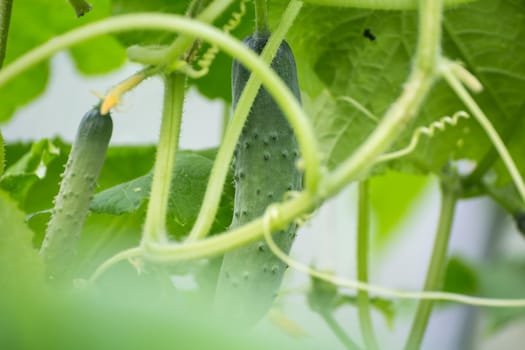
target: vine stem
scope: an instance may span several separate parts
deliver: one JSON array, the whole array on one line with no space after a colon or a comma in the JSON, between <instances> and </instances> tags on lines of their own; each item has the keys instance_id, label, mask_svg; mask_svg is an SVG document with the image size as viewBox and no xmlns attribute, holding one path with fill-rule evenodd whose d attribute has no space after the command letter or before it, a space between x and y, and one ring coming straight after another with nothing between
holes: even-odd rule
<instances>
[{"instance_id":1,"label":"vine stem","mask_svg":"<svg viewBox=\"0 0 525 350\"><path fill-rule=\"evenodd\" d=\"M479 123L491 141L497 151L510 174L511 177L519 193L522 200L525 201L525 184L521 175L517 167L504 143L486 115L468 92L451 68L452 63L444 60L440 67L440 72L449 85L470 111Z\"/></svg>"},{"instance_id":2,"label":"vine stem","mask_svg":"<svg viewBox=\"0 0 525 350\"><path fill-rule=\"evenodd\" d=\"M442 199L439 219L431 258L427 273L423 291L437 290L441 287L445 270L447 250L454 216L455 209L458 198L458 194L455 185L446 183L441 186ZM421 345L433 307L433 301L426 300L419 302L414 320L413 321L409 336L405 346L405 350L415 350L420 349Z\"/></svg>"},{"instance_id":3,"label":"vine stem","mask_svg":"<svg viewBox=\"0 0 525 350\"><path fill-rule=\"evenodd\" d=\"M329 327L336 336L344 345L348 350L359 350L360 348L347 334L341 327L332 315L328 312L321 312L320 314Z\"/></svg>"},{"instance_id":4,"label":"vine stem","mask_svg":"<svg viewBox=\"0 0 525 350\"><path fill-rule=\"evenodd\" d=\"M0 3L0 69L2 68L6 53L8 36L11 16L12 8L12 4L13 0L2 0Z\"/></svg>"},{"instance_id":5,"label":"vine stem","mask_svg":"<svg viewBox=\"0 0 525 350\"><path fill-rule=\"evenodd\" d=\"M260 34L264 34L269 33L268 18L268 14L267 1L265 0L254 0L255 4L255 13L256 21L255 19L256 29L256 33Z\"/></svg>"},{"instance_id":6,"label":"vine stem","mask_svg":"<svg viewBox=\"0 0 525 350\"><path fill-rule=\"evenodd\" d=\"M369 199L369 180L364 180L359 183L358 192L358 210L357 233L357 279L362 282L368 283L368 263L369 241L369 231L370 214L369 210L370 206ZM366 291L360 290L357 293L357 303L359 323L364 342L367 350L375 350L379 348L374 332L370 311L369 295Z\"/></svg>"},{"instance_id":7,"label":"vine stem","mask_svg":"<svg viewBox=\"0 0 525 350\"><path fill-rule=\"evenodd\" d=\"M185 52L192 44L195 38L190 35L184 35L178 37L166 48L150 50L150 49L138 46L132 46L127 50L128 58L139 63L150 65L166 65L175 60ZM199 21L205 23L211 23L223 13L235 0L215 0L201 12L199 14L196 18Z\"/></svg>"},{"instance_id":8,"label":"vine stem","mask_svg":"<svg viewBox=\"0 0 525 350\"><path fill-rule=\"evenodd\" d=\"M255 75L251 75L240 97L219 149L213 166L199 214L186 242L191 242L205 237L208 233L213 223L220 201L222 191L230 166L234 151L247 117L261 84L261 79ZM292 0L283 14L283 19L268 41L260 57L265 64L269 65L276 53L281 43L299 12L303 2ZM314 183L310 182L309 188L315 187Z\"/></svg>"},{"instance_id":9,"label":"vine stem","mask_svg":"<svg viewBox=\"0 0 525 350\"><path fill-rule=\"evenodd\" d=\"M503 299L478 297L454 293L435 291L407 291L394 289L362 282L355 280L342 278L323 271L317 270L295 260L282 251L272 239L271 232L282 226L282 213L277 206L270 206L265 214L263 222L263 234L268 246L272 252L290 267L296 270L329 283L342 287L365 291L388 297L404 299L451 301L471 305L490 307L506 307L513 308L525 306L525 299ZM208 239L197 243L212 241ZM307 197L300 200L307 200ZM303 203L299 201L297 205Z\"/></svg>"},{"instance_id":10,"label":"vine stem","mask_svg":"<svg viewBox=\"0 0 525 350\"><path fill-rule=\"evenodd\" d=\"M168 242L166 226L166 222L168 203L172 178L178 147L184 100L186 76L178 73L171 73L165 76L163 113L162 118L160 136L155 160L151 191L149 199L144 227L142 244L148 245L151 242Z\"/></svg>"},{"instance_id":11,"label":"vine stem","mask_svg":"<svg viewBox=\"0 0 525 350\"><path fill-rule=\"evenodd\" d=\"M418 0L303 0L304 3L312 4L322 6L345 7L384 10L414 10L418 8ZM475 1L477 0L444 0L444 6L455 6Z\"/></svg>"}]
</instances>

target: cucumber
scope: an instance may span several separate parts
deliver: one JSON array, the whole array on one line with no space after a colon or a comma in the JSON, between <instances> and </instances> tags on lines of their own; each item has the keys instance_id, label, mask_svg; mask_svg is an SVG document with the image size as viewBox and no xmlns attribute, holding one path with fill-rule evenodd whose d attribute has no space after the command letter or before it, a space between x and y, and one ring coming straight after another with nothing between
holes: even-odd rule
<instances>
[{"instance_id":1,"label":"cucumber","mask_svg":"<svg viewBox=\"0 0 525 350\"><path fill-rule=\"evenodd\" d=\"M293 132L283 113L266 89L261 87L255 99L235 151L234 168L235 191L234 213L231 228L240 226L262 215L270 203L282 201L286 191L299 191L302 187L302 174L295 166L299 153L297 142ZM246 325L252 325L265 315L270 308L279 289L286 267L284 263L271 252L263 239L232 251L225 254L218 281L215 299L215 305L220 317L223 316ZM271 67L283 80L299 100L300 98L295 62L291 49L284 41L279 48L273 61ZM233 106L235 106L250 76L250 72L238 62L234 61L232 71L232 84ZM274 239L283 251L289 252L297 228L292 224L285 230L274 233ZM244 39L244 43L257 53L261 53L269 38L269 34L257 33Z\"/></svg>"},{"instance_id":2,"label":"cucumber","mask_svg":"<svg viewBox=\"0 0 525 350\"><path fill-rule=\"evenodd\" d=\"M80 123L75 140L68 158L58 194L56 198L51 218L49 222L40 252L45 261L49 280L64 280L68 267L76 252L76 248L85 219L88 214L90 201L96 187L98 178L104 162L108 145L111 137L113 125L110 114L102 115L99 110L99 106L95 106L84 116Z\"/></svg>"}]
</instances>

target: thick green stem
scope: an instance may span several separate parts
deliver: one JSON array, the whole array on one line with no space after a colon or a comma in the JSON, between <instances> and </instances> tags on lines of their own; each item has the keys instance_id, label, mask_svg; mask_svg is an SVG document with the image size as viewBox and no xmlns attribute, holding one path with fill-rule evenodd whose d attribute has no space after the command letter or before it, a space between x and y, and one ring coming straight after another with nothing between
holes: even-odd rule
<instances>
[{"instance_id":1,"label":"thick green stem","mask_svg":"<svg viewBox=\"0 0 525 350\"><path fill-rule=\"evenodd\" d=\"M254 0L255 3L256 31L259 34L265 34L269 33L268 18L267 0Z\"/></svg>"},{"instance_id":2,"label":"thick green stem","mask_svg":"<svg viewBox=\"0 0 525 350\"><path fill-rule=\"evenodd\" d=\"M369 212L370 205L369 200L369 182L366 180L359 183L358 198L358 211L357 234L357 277L360 282L368 283L368 265L370 213ZM367 350L374 350L379 349L377 341L374 333L373 324L371 318L369 298L368 292L360 290L357 294L357 302L359 322L364 342Z\"/></svg>"},{"instance_id":3,"label":"thick green stem","mask_svg":"<svg viewBox=\"0 0 525 350\"><path fill-rule=\"evenodd\" d=\"M177 151L178 147L183 108L186 77L177 73L173 73L165 76L165 85L164 102L160 136L155 162L151 190L144 227L143 244L148 244L151 242L167 242L166 219L169 195Z\"/></svg>"},{"instance_id":4,"label":"thick green stem","mask_svg":"<svg viewBox=\"0 0 525 350\"><path fill-rule=\"evenodd\" d=\"M330 313L326 312L319 313L320 314L329 327L336 336L344 345L346 349L351 350L360 350L359 346L352 340L333 317Z\"/></svg>"},{"instance_id":5,"label":"thick green stem","mask_svg":"<svg viewBox=\"0 0 525 350\"><path fill-rule=\"evenodd\" d=\"M431 258L427 273L423 290L428 291L439 290L442 285L446 263L446 256L450 234L454 216L455 209L458 198L457 187L453 184L442 184L441 190L442 192L442 200L439 221L437 229ZM434 302L427 300L419 302L408 340L405 346L405 350L416 350L420 348L427 326L432 310Z\"/></svg>"},{"instance_id":6,"label":"thick green stem","mask_svg":"<svg viewBox=\"0 0 525 350\"><path fill-rule=\"evenodd\" d=\"M304 3L313 4L321 6L346 7L382 10L414 10L418 8L418 0L303 0ZM455 6L475 1L477 0L444 0L444 6Z\"/></svg>"},{"instance_id":7,"label":"thick green stem","mask_svg":"<svg viewBox=\"0 0 525 350\"><path fill-rule=\"evenodd\" d=\"M7 42L10 23L12 8L12 0L0 0L0 69L1 69L4 61L7 47Z\"/></svg>"}]
</instances>

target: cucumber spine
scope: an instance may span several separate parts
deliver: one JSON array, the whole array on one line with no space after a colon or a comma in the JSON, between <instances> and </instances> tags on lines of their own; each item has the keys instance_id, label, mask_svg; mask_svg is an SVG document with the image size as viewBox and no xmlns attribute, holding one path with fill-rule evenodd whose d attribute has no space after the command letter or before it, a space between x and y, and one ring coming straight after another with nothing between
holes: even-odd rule
<instances>
[{"instance_id":1,"label":"cucumber spine","mask_svg":"<svg viewBox=\"0 0 525 350\"><path fill-rule=\"evenodd\" d=\"M287 191L299 191L302 187L302 174L296 167L299 151L294 133L282 111L265 88L261 86L254 101L236 148L234 163L235 197L234 212L231 227L238 227L264 214L267 207L272 203L281 201ZM215 306L219 316L224 315L245 325L252 325L265 315L272 305L281 283L286 267L284 263L271 252L263 239L225 254L216 289ZM273 61L271 67L283 80L300 101L300 95L294 58L290 46L284 40L279 48ZM234 109L250 76L250 72L238 62L234 61L232 69L232 92ZM288 252L295 236L296 228L293 223L287 229L274 233L274 239L283 251ZM259 55L269 39L269 34L257 33L246 38L243 42Z\"/></svg>"},{"instance_id":2,"label":"cucumber spine","mask_svg":"<svg viewBox=\"0 0 525 350\"><path fill-rule=\"evenodd\" d=\"M94 106L91 110L86 113L79 124L77 134L68 158L58 194L54 201L54 207L40 252L46 264L49 280L63 280L70 264L76 252L76 247L85 220L89 211L89 205L97 184L97 181L105 159L108 146L112 134L113 124L110 114L102 115L98 106Z\"/></svg>"}]
</instances>

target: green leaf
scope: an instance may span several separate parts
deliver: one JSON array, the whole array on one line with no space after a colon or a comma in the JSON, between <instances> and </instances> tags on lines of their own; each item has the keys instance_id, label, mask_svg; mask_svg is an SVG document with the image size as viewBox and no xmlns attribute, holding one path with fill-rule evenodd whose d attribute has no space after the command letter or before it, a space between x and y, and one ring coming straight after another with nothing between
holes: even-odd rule
<instances>
[{"instance_id":1,"label":"green leaf","mask_svg":"<svg viewBox=\"0 0 525 350\"><path fill-rule=\"evenodd\" d=\"M75 258L75 262L72 264L77 276L83 276L87 278L93 273L95 269L107 259L120 251L139 245L141 236L144 219L144 212L123 214L119 216L106 214L92 213L87 219L83 228L81 238L78 244L77 254ZM135 271L134 276L138 275Z\"/></svg>"},{"instance_id":2,"label":"green leaf","mask_svg":"<svg viewBox=\"0 0 525 350\"><path fill-rule=\"evenodd\" d=\"M34 245L39 246L44 234L49 216L49 210L53 205L53 200L58 191L62 173L71 147L59 139L48 141L59 150L59 154L48 163L45 174L42 178L35 176L31 178L32 182L25 194L18 197L20 208L29 214L29 225L35 233ZM106 160L98 182L98 188L104 189L132 179L149 171L153 164L155 150L154 146L139 147L119 146L108 149ZM25 162L23 159L28 155L35 146L17 143L7 145L6 154L6 163L9 169ZM25 178L15 178L15 183L25 184Z\"/></svg>"},{"instance_id":3,"label":"green leaf","mask_svg":"<svg viewBox=\"0 0 525 350\"><path fill-rule=\"evenodd\" d=\"M210 316L210 310L200 310L198 305L186 303L180 298L174 301L168 299L173 295L164 295L164 298L154 298L148 293L135 293L134 284L125 284L118 294L103 293L84 290L67 293L60 290L44 297L35 294L31 297L8 298L9 306L0 305L0 324L3 330L0 345L4 349L53 349L60 350L73 349L84 350L99 349L158 350L170 348L181 348L185 350L200 350L204 349L227 350L299 349L306 350L316 349L312 340L305 339L299 343L295 340L278 337L275 331L260 332L252 331L248 334L232 327L229 319L218 320ZM134 299L129 298L129 294L136 294ZM115 282L124 280L118 277Z\"/></svg>"},{"instance_id":4,"label":"green leaf","mask_svg":"<svg viewBox=\"0 0 525 350\"><path fill-rule=\"evenodd\" d=\"M107 17L110 13L110 0L92 0L93 10L86 16L77 19L71 9L64 1L46 0L26 0L14 2L7 46L6 65L14 61L23 54L58 35L84 24L89 23ZM0 88L2 99L0 106L0 122L7 122L16 109L30 102L44 91L49 77L49 63L45 62L38 65L26 72L21 74ZM104 73L119 67L124 63L125 57L124 51L114 38L107 36L73 46L71 51L73 60L82 74L97 74Z\"/></svg>"},{"instance_id":5,"label":"green leaf","mask_svg":"<svg viewBox=\"0 0 525 350\"><path fill-rule=\"evenodd\" d=\"M522 259L519 260L506 258L489 264L483 264L477 267L477 274L479 279L480 293L483 297L502 298L523 298L525 289L525 281L523 277L525 273L525 261ZM487 327L489 331L494 332L502 328L510 322L525 319L525 307L519 308L487 308L483 310L487 318Z\"/></svg>"},{"instance_id":6,"label":"green leaf","mask_svg":"<svg viewBox=\"0 0 525 350\"><path fill-rule=\"evenodd\" d=\"M340 293L338 287L333 284L317 278L315 277L311 277L311 284L307 294L307 301L309 306L312 311L322 314L327 312L331 313L341 306L346 305L357 306L357 296ZM392 327L396 311L393 302L389 300L377 297L372 297L368 299L371 307L382 314L389 326Z\"/></svg>"},{"instance_id":7,"label":"green leaf","mask_svg":"<svg viewBox=\"0 0 525 350\"><path fill-rule=\"evenodd\" d=\"M374 238L379 247L383 247L391 238L396 229L410 213L413 208L415 203L420 197L423 191L426 187L429 181L428 177L389 171L383 175L374 177L370 180L370 201L372 210L377 227L377 233Z\"/></svg>"},{"instance_id":8,"label":"green leaf","mask_svg":"<svg viewBox=\"0 0 525 350\"><path fill-rule=\"evenodd\" d=\"M307 98L306 108L311 116L327 163L332 168L348 157L375 127L375 122L350 104L337 98L344 96L351 97L380 118L400 93L409 71L414 53L417 30L417 11L374 11L305 5L288 37L296 56L301 87ZM525 47L525 3L518 0L481 0L446 10L444 18L443 52L449 58L462 61L481 81L485 90L474 97L499 131L505 136L504 130L513 130L513 150L519 149L516 159L525 159L520 156L525 149L523 133L525 129L519 126L525 106L525 56L521 54ZM391 162L390 166L405 172L439 172L447 161L454 159L480 160L490 147L490 143L484 133L473 119L460 121L456 127L449 127L444 131L438 131L431 140L423 138L415 152L401 160ZM432 90L418 118L406 128L392 149L400 149L407 145L416 127L428 126L431 122L465 108L444 82L439 82ZM284 5L272 0L272 18L276 22ZM376 39L372 40L364 34L371 31ZM520 169L525 171L525 162L518 161ZM498 177L504 172L498 168Z\"/></svg>"},{"instance_id":9,"label":"green leaf","mask_svg":"<svg viewBox=\"0 0 525 350\"><path fill-rule=\"evenodd\" d=\"M311 283L309 291L308 289L307 298L308 304L311 310L320 313L327 312L331 312L335 310L337 306L341 304L341 297L339 294L337 286L315 277L311 277L310 279Z\"/></svg>"},{"instance_id":10,"label":"green leaf","mask_svg":"<svg viewBox=\"0 0 525 350\"><path fill-rule=\"evenodd\" d=\"M0 306L6 302L6 298L18 296L22 293L26 293L33 290L42 290L44 283L44 269L43 262L37 252L32 246L32 232L24 222L24 214L18 209L16 204L5 191L0 190L0 289L2 292L2 298L0 298Z\"/></svg>"},{"instance_id":11,"label":"green leaf","mask_svg":"<svg viewBox=\"0 0 525 350\"><path fill-rule=\"evenodd\" d=\"M23 202L32 186L40 179L45 177L49 165L54 159L60 155L60 149L48 139L44 139L32 145L31 149L21 158L14 164L7 168L0 180L0 187L10 193L13 198L20 202Z\"/></svg>"},{"instance_id":12,"label":"green leaf","mask_svg":"<svg viewBox=\"0 0 525 350\"><path fill-rule=\"evenodd\" d=\"M469 263L457 256L453 256L448 261L446 266L444 283L443 284L443 291L462 294L473 295L477 294L479 290L479 284L477 272Z\"/></svg>"},{"instance_id":13,"label":"green leaf","mask_svg":"<svg viewBox=\"0 0 525 350\"><path fill-rule=\"evenodd\" d=\"M111 11L113 15L128 14L139 12L154 12L178 14L184 14L190 2L189 0L180 0L176 1L164 0L151 0L147 1L139 0L111 0ZM153 31L136 31L115 35L124 46L138 45L149 46L167 45L173 41L177 34L171 32Z\"/></svg>"},{"instance_id":14,"label":"green leaf","mask_svg":"<svg viewBox=\"0 0 525 350\"><path fill-rule=\"evenodd\" d=\"M206 188L208 179L214 160L209 158L207 153L204 157L199 153L185 151L178 154L172 182L170 197L168 205L168 230L178 238L185 236L191 228L197 217ZM149 196L152 176L148 174L118 185L96 194L91 204L90 209L95 212L117 215L134 212L140 209ZM230 174L223 192L220 208L212 228L212 232L222 231L228 227L231 221L233 206L233 182Z\"/></svg>"}]
</instances>

